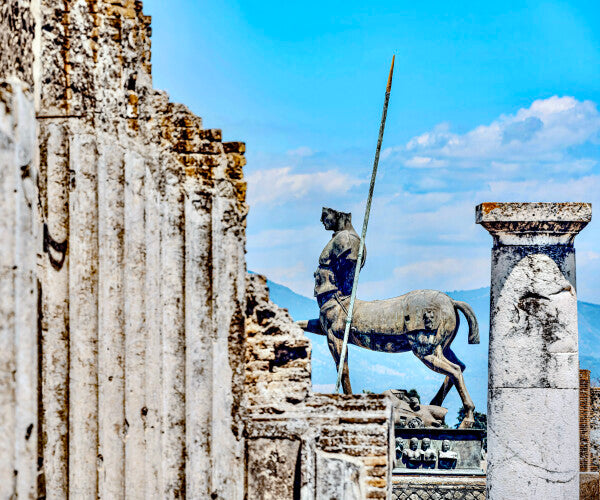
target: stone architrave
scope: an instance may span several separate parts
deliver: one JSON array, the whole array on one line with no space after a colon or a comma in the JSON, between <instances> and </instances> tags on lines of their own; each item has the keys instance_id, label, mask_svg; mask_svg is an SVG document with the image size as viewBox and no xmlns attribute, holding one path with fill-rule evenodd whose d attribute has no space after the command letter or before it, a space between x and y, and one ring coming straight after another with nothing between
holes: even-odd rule
<instances>
[{"instance_id":1,"label":"stone architrave","mask_svg":"<svg viewBox=\"0 0 600 500\"><path fill-rule=\"evenodd\" d=\"M579 498L578 373L578 340L574 237L591 221L591 205L583 203L484 203L476 207L476 221L491 233L494 239L491 270L491 300L488 405L488 454L487 487L489 500L516 498Z\"/></svg>"}]
</instances>

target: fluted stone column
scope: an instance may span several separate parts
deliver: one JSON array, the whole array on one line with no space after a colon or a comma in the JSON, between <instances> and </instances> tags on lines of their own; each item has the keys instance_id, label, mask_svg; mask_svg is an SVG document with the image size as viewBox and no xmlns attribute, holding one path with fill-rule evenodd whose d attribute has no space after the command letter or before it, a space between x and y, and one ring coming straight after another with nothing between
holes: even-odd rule
<instances>
[{"instance_id":1,"label":"fluted stone column","mask_svg":"<svg viewBox=\"0 0 600 500\"><path fill-rule=\"evenodd\" d=\"M488 406L488 499L494 500L518 498L529 499L579 499L578 374L578 341L574 238L591 219L591 205L583 203L483 203L476 208L476 221L489 231L495 240L492 252Z\"/></svg>"}]
</instances>

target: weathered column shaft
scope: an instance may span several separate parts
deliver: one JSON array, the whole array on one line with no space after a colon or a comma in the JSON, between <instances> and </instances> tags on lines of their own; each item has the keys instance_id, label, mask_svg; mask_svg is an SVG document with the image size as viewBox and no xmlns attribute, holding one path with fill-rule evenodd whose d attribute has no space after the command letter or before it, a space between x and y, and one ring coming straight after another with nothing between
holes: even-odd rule
<instances>
[{"instance_id":1,"label":"weathered column shaft","mask_svg":"<svg viewBox=\"0 0 600 500\"><path fill-rule=\"evenodd\" d=\"M46 188L47 210L44 237L44 276L42 285L44 324L45 329L42 333L42 397L44 430L43 455L47 495L49 499L65 498L68 493L68 391L69 369L69 264L68 253L69 221L68 196L69 174L68 147L68 128L64 121L51 119L42 125L45 143L43 150L41 168L45 169L47 181Z\"/></svg>"},{"instance_id":2,"label":"weathered column shaft","mask_svg":"<svg viewBox=\"0 0 600 500\"><path fill-rule=\"evenodd\" d=\"M488 407L488 499L493 500L512 498L579 498L578 382L578 342L574 236L591 220L591 205L576 203L485 203L477 207L477 222L485 227L495 239L492 253Z\"/></svg>"},{"instance_id":3,"label":"weathered column shaft","mask_svg":"<svg viewBox=\"0 0 600 500\"><path fill-rule=\"evenodd\" d=\"M123 152L118 145L110 144L107 138L102 140L98 176L99 226L99 326L98 349L98 386L99 402L98 406L99 450L99 497L106 500L123 497L125 492L124 461L125 455L125 414L124 403L125 397L124 354L124 266L124 167Z\"/></svg>"},{"instance_id":4,"label":"weathered column shaft","mask_svg":"<svg viewBox=\"0 0 600 500\"><path fill-rule=\"evenodd\" d=\"M0 498L96 499L145 498L244 498L243 439L240 424L244 358L240 342L244 339L243 306L245 297L243 143L223 143L220 129L204 129L201 119L151 86L150 21L139 1L43 0L39 2L14 1L0 11L0 153ZM196 168L195 182L185 185L186 170ZM214 179L220 178L225 190L214 193Z\"/></svg>"},{"instance_id":5,"label":"weathered column shaft","mask_svg":"<svg viewBox=\"0 0 600 500\"><path fill-rule=\"evenodd\" d=\"M145 431L144 427L145 389L145 313L144 309L145 295L145 224L144 189L145 166L144 160L137 152L131 151L125 155L125 253L124 257L125 275L124 279L125 349L125 416L127 424L127 432L125 456L126 498L144 500L145 496Z\"/></svg>"},{"instance_id":6,"label":"weathered column shaft","mask_svg":"<svg viewBox=\"0 0 600 500\"><path fill-rule=\"evenodd\" d=\"M145 311L146 346L144 359L145 365L145 412L146 426L145 489L146 498L151 498L156 495L162 494L162 446L161 442L162 414L162 357L161 334L162 318L161 295L161 241L160 218L160 197L152 171L156 169L159 160L155 159L156 163L152 165L147 165L144 186L145 194L146 254L145 287L146 293L144 305Z\"/></svg>"},{"instance_id":7,"label":"weathered column shaft","mask_svg":"<svg viewBox=\"0 0 600 500\"><path fill-rule=\"evenodd\" d=\"M69 494L76 498L97 499L98 433L98 236L98 158L95 135L83 133L73 137L70 146L70 168L72 172L69 201L70 245L69 287L70 343L69 429Z\"/></svg>"},{"instance_id":8,"label":"weathered column shaft","mask_svg":"<svg viewBox=\"0 0 600 500\"><path fill-rule=\"evenodd\" d=\"M37 335L38 331L37 311L38 299L37 272L37 254L40 250L40 239L37 188L37 166L34 162L34 150L36 139L36 128L32 98L29 92L25 93L23 88L19 86L14 88L13 103L16 116L14 135L16 145L13 166L16 181L15 258L15 352L16 356L15 389L16 396L15 431L16 435L15 464L17 498L34 498L37 492L37 468L35 464L38 454L38 373L37 369L38 349Z\"/></svg>"},{"instance_id":9,"label":"weathered column shaft","mask_svg":"<svg viewBox=\"0 0 600 500\"><path fill-rule=\"evenodd\" d=\"M186 466L186 489L188 498L211 497L211 462L210 455L211 445L212 394L213 376L212 355L214 335L214 327L212 319L212 236L211 218L212 192L208 186L203 185L200 169L188 169L185 182L186 193L185 202L185 213L186 235L194 235L186 239L185 293L186 349L186 447L188 460Z\"/></svg>"},{"instance_id":10,"label":"weathered column shaft","mask_svg":"<svg viewBox=\"0 0 600 500\"><path fill-rule=\"evenodd\" d=\"M240 266L245 267L245 263L239 261L239 254L237 250L239 239L239 214L235 204L234 191L231 181L222 178L216 181L212 210L213 298L213 321L216 328L212 356L213 366L212 389L212 444L211 448L212 462L212 488L225 498L241 498L243 493L240 482L235 478L243 473L238 458L241 454L241 445L232 432L233 425L231 408L235 397L233 383L235 366L230 360L235 353L230 352L234 337L233 333L243 328L243 303L239 295L240 279ZM220 166L223 170L226 164Z\"/></svg>"},{"instance_id":11,"label":"weathered column shaft","mask_svg":"<svg viewBox=\"0 0 600 500\"><path fill-rule=\"evenodd\" d=\"M178 498L185 494L185 434L186 430L185 411L185 323L184 311L185 248L183 188L180 182L181 177L176 165L164 164L164 194L162 200L161 235L161 290L162 312L162 416L163 498Z\"/></svg>"},{"instance_id":12,"label":"weathered column shaft","mask_svg":"<svg viewBox=\"0 0 600 500\"><path fill-rule=\"evenodd\" d=\"M0 498L10 498L15 490L15 452L14 448L15 438L15 417L16 401L14 373L16 369L15 350L14 284L15 266L15 225L17 172L14 166L16 145L13 141L0 141L0 210L2 214L0 218L0 287L1 300L0 301ZM0 86L0 127L12 134L15 117L12 111L12 86Z\"/></svg>"}]
</instances>

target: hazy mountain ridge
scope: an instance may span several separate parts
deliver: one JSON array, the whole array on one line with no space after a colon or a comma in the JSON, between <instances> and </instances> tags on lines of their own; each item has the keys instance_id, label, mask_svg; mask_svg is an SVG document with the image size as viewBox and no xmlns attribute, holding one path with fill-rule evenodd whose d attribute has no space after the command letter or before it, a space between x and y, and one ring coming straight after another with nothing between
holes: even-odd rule
<instances>
[{"instance_id":1,"label":"hazy mountain ridge","mask_svg":"<svg viewBox=\"0 0 600 500\"><path fill-rule=\"evenodd\" d=\"M391 388L417 388L425 401L429 401L442 383L443 376L430 371L411 353L392 354L375 352L349 345L349 360L352 386L355 393L364 390L379 392ZM481 342L477 345L468 345L467 340L467 324L462 314L460 329L452 345L454 352L466 364L465 379L469 391L479 411L486 412L487 386L487 369L489 330L489 287L474 290L446 292L453 298L469 303L474 310L479 323ZM600 305L578 301L580 368L590 369L592 378L600 381ZM313 345L312 364L312 378L315 391L332 392L336 377L335 368L324 336L307 334ZM288 310L295 320L317 318L319 313L316 301L301 295L282 285L268 281L272 301ZM448 423L454 423L461 402L454 389L449 395L445 404L449 409Z\"/></svg>"}]
</instances>

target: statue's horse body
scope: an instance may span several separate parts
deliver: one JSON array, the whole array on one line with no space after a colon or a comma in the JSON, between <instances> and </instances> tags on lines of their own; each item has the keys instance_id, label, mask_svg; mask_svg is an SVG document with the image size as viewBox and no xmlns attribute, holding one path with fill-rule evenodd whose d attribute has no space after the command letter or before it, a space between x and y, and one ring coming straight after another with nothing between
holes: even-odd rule
<instances>
[{"instance_id":1,"label":"statue's horse body","mask_svg":"<svg viewBox=\"0 0 600 500\"><path fill-rule=\"evenodd\" d=\"M432 290L416 290L401 296L385 300L367 301L356 300L349 337L349 343L375 351L399 353L411 351L427 366L435 371L446 375L446 380L430 404L441 405L452 385L456 386L466 410L463 428L472 425L474 405L466 389L462 372L465 367L449 348L456 335L460 323L458 310L464 314L469 325L469 344L479 343L479 332L476 318L470 305L456 300L441 292ZM329 347L337 367L339 367L342 343L349 299L336 292L324 297L319 297L320 319L299 323L305 330L327 336ZM343 370L342 385L346 394L352 393L346 356Z\"/></svg>"},{"instance_id":2,"label":"statue's horse body","mask_svg":"<svg viewBox=\"0 0 600 500\"><path fill-rule=\"evenodd\" d=\"M464 313L469 325L469 343L479 343L479 335L477 323L474 313L468 304L453 299L441 292L430 290L417 290L395 298L369 302L356 300L349 337L349 343L375 351L394 352L412 351L429 368L446 376L444 383L432 401L432 405L440 406L453 384L457 388L466 411L461 427L470 427L474 422L474 405L466 389L462 372L465 367L449 348L457 332L459 324L458 310ZM345 323L348 313L349 300L359 253L360 238L351 224L351 214L324 207L321 220L326 230L335 231L319 257L319 265L315 274L315 293L320 309L320 319L300 322L300 326L309 331L327 336L329 348L339 370ZM346 353L342 374L342 386L346 394L352 394ZM365 257L364 253L361 268Z\"/></svg>"}]
</instances>

